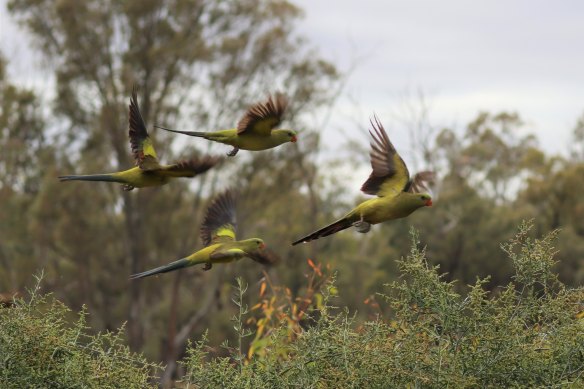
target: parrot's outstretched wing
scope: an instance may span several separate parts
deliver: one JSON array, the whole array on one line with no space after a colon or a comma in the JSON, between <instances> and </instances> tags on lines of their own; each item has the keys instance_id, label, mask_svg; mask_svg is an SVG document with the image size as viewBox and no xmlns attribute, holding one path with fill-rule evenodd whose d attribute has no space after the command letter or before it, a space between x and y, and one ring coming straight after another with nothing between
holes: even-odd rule
<instances>
[{"instance_id":1,"label":"parrot's outstretched wing","mask_svg":"<svg viewBox=\"0 0 584 389\"><path fill-rule=\"evenodd\" d=\"M371 164L373 170L366 182L362 185L361 189L364 193L374 195L381 197L392 197L397 195L405 189L409 181L409 172L404 162L395 149L382 125L376 116L371 122L373 129L370 133L372 137L370 156Z\"/></svg>"},{"instance_id":2,"label":"parrot's outstretched wing","mask_svg":"<svg viewBox=\"0 0 584 389\"><path fill-rule=\"evenodd\" d=\"M414 193L421 193L428 192L428 185L431 185L435 180L435 173L432 171L421 171L423 172L416 173L409 181L405 189L403 189L407 192Z\"/></svg>"},{"instance_id":3,"label":"parrot's outstretched wing","mask_svg":"<svg viewBox=\"0 0 584 389\"><path fill-rule=\"evenodd\" d=\"M248 252L247 255L249 258L263 265L267 266L271 266L276 265L280 261L280 257L272 250L268 248L259 249L252 252Z\"/></svg>"},{"instance_id":4,"label":"parrot's outstretched wing","mask_svg":"<svg viewBox=\"0 0 584 389\"><path fill-rule=\"evenodd\" d=\"M132 95L129 106L129 134L131 150L137 165L144 170L154 170L160 167L157 157L151 138L150 138L140 111L137 98L137 88L133 87Z\"/></svg>"},{"instance_id":5,"label":"parrot's outstretched wing","mask_svg":"<svg viewBox=\"0 0 584 389\"><path fill-rule=\"evenodd\" d=\"M206 156L202 157L196 157L178 162L172 165L165 166L161 166L158 171L161 175L172 177L194 177L207 171L223 160L223 157L211 156Z\"/></svg>"},{"instance_id":6,"label":"parrot's outstretched wing","mask_svg":"<svg viewBox=\"0 0 584 389\"><path fill-rule=\"evenodd\" d=\"M242 258L246 256L246 252L238 248L231 248L223 250L221 249L217 250L210 255L210 259L214 261L228 260L232 260L238 258Z\"/></svg>"},{"instance_id":7,"label":"parrot's outstretched wing","mask_svg":"<svg viewBox=\"0 0 584 389\"><path fill-rule=\"evenodd\" d=\"M213 243L232 241L236 239L236 228L235 195L230 189L216 196L208 207L206 214L200 229L200 234L204 245L207 246Z\"/></svg>"},{"instance_id":8,"label":"parrot's outstretched wing","mask_svg":"<svg viewBox=\"0 0 584 389\"><path fill-rule=\"evenodd\" d=\"M287 99L282 93L276 93L274 97L270 95L265 102L258 103L250 107L240 121L238 122L237 129L238 134L251 133L262 136L270 136L272 129L280 124L288 103Z\"/></svg>"}]
</instances>

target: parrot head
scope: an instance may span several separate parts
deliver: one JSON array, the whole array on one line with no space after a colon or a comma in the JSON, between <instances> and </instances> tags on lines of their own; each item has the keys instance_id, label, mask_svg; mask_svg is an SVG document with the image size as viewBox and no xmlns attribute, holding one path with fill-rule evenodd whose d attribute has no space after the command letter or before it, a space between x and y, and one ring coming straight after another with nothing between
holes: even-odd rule
<instances>
[{"instance_id":1,"label":"parrot head","mask_svg":"<svg viewBox=\"0 0 584 389\"><path fill-rule=\"evenodd\" d=\"M419 201L425 206L431 206L433 205L431 196L428 194L424 193L419 195Z\"/></svg>"},{"instance_id":2,"label":"parrot head","mask_svg":"<svg viewBox=\"0 0 584 389\"><path fill-rule=\"evenodd\" d=\"M293 130L287 129L279 129L277 130L273 130L272 132L272 136L274 136L278 138L281 143L291 142L293 143L297 142L297 132Z\"/></svg>"},{"instance_id":3,"label":"parrot head","mask_svg":"<svg viewBox=\"0 0 584 389\"><path fill-rule=\"evenodd\" d=\"M267 246L266 245L262 239L256 238L251 238L253 239L248 239L244 241L245 245L244 251L250 252L255 251L259 249L261 250L265 248Z\"/></svg>"}]
</instances>

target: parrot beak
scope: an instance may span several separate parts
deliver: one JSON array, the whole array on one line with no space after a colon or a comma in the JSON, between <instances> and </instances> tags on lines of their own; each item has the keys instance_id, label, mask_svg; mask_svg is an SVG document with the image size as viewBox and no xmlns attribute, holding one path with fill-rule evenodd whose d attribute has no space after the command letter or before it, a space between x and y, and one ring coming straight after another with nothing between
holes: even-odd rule
<instances>
[{"instance_id":1,"label":"parrot beak","mask_svg":"<svg viewBox=\"0 0 584 389\"><path fill-rule=\"evenodd\" d=\"M427 206L432 206L432 204L433 204L431 199L428 199L425 204Z\"/></svg>"},{"instance_id":2,"label":"parrot beak","mask_svg":"<svg viewBox=\"0 0 584 389\"><path fill-rule=\"evenodd\" d=\"M259 248L263 250L266 246L266 244L265 243L261 243L259 246Z\"/></svg>"},{"instance_id":3,"label":"parrot beak","mask_svg":"<svg viewBox=\"0 0 584 389\"><path fill-rule=\"evenodd\" d=\"M295 135L294 134L291 138L291 142L293 143L297 142L297 136Z\"/></svg>"}]
</instances>

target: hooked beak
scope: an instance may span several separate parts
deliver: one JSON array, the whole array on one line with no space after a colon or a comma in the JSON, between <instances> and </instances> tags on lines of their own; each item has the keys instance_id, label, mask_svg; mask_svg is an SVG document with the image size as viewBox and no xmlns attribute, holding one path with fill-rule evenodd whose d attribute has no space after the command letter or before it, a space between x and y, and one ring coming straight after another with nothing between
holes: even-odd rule
<instances>
[{"instance_id":1,"label":"hooked beak","mask_svg":"<svg viewBox=\"0 0 584 389\"><path fill-rule=\"evenodd\" d=\"M291 142L293 143L297 142L297 136L295 135L294 134L291 138Z\"/></svg>"},{"instance_id":2,"label":"hooked beak","mask_svg":"<svg viewBox=\"0 0 584 389\"><path fill-rule=\"evenodd\" d=\"M259 248L263 250L266 246L266 244L265 243L261 243L259 246Z\"/></svg>"},{"instance_id":3,"label":"hooked beak","mask_svg":"<svg viewBox=\"0 0 584 389\"><path fill-rule=\"evenodd\" d=\"M432 206L433 202L432 204L432 199L428 199L425 204L427 206Z\"/></svg>"}]
</instances>

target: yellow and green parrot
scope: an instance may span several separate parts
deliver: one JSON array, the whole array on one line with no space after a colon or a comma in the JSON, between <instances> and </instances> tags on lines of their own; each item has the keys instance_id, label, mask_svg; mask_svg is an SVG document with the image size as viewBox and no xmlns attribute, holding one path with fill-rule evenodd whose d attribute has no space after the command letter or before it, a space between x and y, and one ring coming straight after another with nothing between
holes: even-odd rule
<instances>
[{"instance_id":1,"label":"yellow and green parrot","mask_svg":"<svg viewBox=\"0 0 584 389\"><path fill-rule=\"evenodd\" d=\"M103 181L123 184L123 189L127 191L137 188L165 185L171 178L184 177L194 177L205 172L220 162L222 158L213 156L206 156L199 158L193 158L170 165L161 165L157 158L156 152L147 131L139 109L136 90L134 87L129 107L129 134L131 149L137 166L124 171L106 174L76 175L59 176L60 181L70 181L74 180L89 181Z\"/></svg>"},{"instance_id":2,"label":"yellow and green parrot","mask_svg":"<svg viewBox=\"0 0 584 389\"><path fill-rule=\"evenodd\" d=\"M426 183L434 180L434 173L429 171L420 172L410 178L408 169L404 162L397 152L379 120L375 116L375 121L370 121L374 131L370 131L372 138L370 156L373 171L361 188L364 193L378 196L378 197L364 201L340 219L331 224L295 241L292 245L309 242L338 232L354 225L358 232L365 233L369 231L372 224L376 224L386 221L406 217L419 208L432 205L432 200L429 194L420 192L427 190Z\"/></svg>"},{"instance_id":3,"label":"yellow and green parrot","mask_svg":"<svg viewBox=\"0 0 584 389\"><path fill-rule=\"evenodd\" d=\"M167 131L199 137L233 146L233 148L227 155L231 157L235 156L240 149L256 151L270 149L287 142L297 142L297 132L289 129L274 129L280 124L288 103L287 98L283 95L278 93L274 96L269 96L265 102L258 103L250 107L242 118L237 124L237 128L210 132L178 131L158 126L154 126Z\"/></svg>"},{"instance_id":4,"label":"yellow and green parrot","mask_svg":"<svg viewBox=\"0 0 584 389\"><path fill-rule=\"evenodd\" d=\"M236 224L235 197L231 191L227 190L215 198L208 208L207 212L200 229L200 234L204 247L200 250L186 257L157 268L129 276L132 280L172 271L199 264L203 264L203 270L210 270L213 264L232 262L247 257L264 265L274 265L278 260L278 256L267 248L263 240L256 238L241 240L236 240Z\"/></svg>"}]
</instances>

